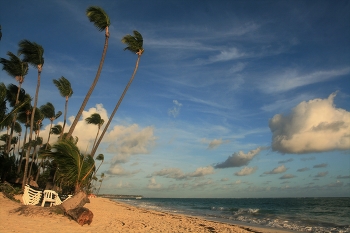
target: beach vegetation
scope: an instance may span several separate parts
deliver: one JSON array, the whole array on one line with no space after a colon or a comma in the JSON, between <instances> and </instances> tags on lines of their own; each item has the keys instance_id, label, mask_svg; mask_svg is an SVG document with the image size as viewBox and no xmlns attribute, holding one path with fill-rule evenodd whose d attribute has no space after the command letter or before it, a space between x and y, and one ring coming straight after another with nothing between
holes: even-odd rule
<instances>
[{"instance_id":1,"label":"beach vegetation","mask_svg":"<svg viewBox=\"0 0 350 233\"><path fill-rule=\"evenodd\" d=\"M44 48L35 42L24 39L17 44L19 48L16 54L11 52L7 53L8 58L0 58L0 62L4 71L16 80L17 85L0 83L0 129L3 133L0 137L0 183L8 182L23 189L25 184L29 184L44 189L53 189L61 193L76 193L82 191L86 193L99 192L105 177L105 173L97 174L105 158L103 154L98 154L94 160L94 156L126 93L135 77L139 64L140 59L144 51L142 34L134 30L132 35L128 34L120 41L126 45L125 49L137 55L136 63L132 74L105 127L101 127L106 123L97 112L83 120L88 124L97 125L97 130L90 153L82 153L78 147L78 138L72 135L76 125L99 79L102 69L108 46L110 18L102 8L95 6L91 6L86 11L86 15L98 30L105 32L105 41L101 58L95 77L68 132L65 132L67 118L68 102L73 93L73 89L69 80L62 76L58 79L53 79L53 83L58 90L60 95L65 98L64 113L57 111L50 101L38 107L42 71L44 63ZM31 96L21 87L29 70L29 65L37 69L37 79L34 97ZM49 132L47 137L43 138L40 133L45 119L49 120ZM62 115L64 116L63 125L53 123ZM51 145L51 135L58 135L58 140ZM99 164L96 170L96 164L99 160ZM3 185L0 191L5 190Z\"/></svg>"}]
</instances>

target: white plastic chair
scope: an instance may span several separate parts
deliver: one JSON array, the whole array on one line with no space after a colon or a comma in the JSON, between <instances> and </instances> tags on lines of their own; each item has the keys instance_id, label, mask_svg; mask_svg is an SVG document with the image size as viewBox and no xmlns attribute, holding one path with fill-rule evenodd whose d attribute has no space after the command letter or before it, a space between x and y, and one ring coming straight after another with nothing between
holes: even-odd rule
<instances>
[{"instance_id":1,"label":"white plastic chair","mask_svg":"<svg viewBox=\"0 0 350 233\"><path fill-rule=\"evenodd\" d=\"M30 187L29 185L25 185L24 192L22 198L24 205L35 205L39 203L42 195L42 191L38 191L31 188Z\"/></svg>"},{"instance_id":2,"label":"white plastic chair","mask_svg":"<svg viewBox=\"0 0 350 233\"><path fill-rule=\"evenodd\" d=\"M50 208L53 205L60 205L62 202L59 197L57 193L55 191L51 190L44 190L44 199L43 197L42 205L40 206L44 207L46 202L49 202L50 204Z\"/></svg>"}]
</instances>

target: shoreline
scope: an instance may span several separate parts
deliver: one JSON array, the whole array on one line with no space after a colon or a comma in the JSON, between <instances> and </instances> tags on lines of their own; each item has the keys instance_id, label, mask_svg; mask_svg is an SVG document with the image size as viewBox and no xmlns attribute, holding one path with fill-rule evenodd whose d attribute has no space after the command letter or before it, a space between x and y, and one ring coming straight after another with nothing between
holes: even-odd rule
<instances>
[{"instance_id":1,"label":"shoreline","mask_svg":"<svg viewBox=\"0 0 350 233\"><path fill-rule=\"evenodd\" d=\"M91 198L89 203L83 205L92 211L94 215L91 225L80 226L74 221L65 216L47 212L51 207L27 206L29 209L36 210L26 214L22 214L14 211L24 205L20 203L10 200L0 193L0 220L2 223L0 227L0 232L58 232L66 233L73 232L128 232L132 233L151 232L193 232L232 232L247 233L251 232L256 233L260 232L265 233L276 233L291 232L286 230L251 226L247 224L234 224L221 222L196 216L190 216L150 210L143 208L137 207L105 198Z\"/></svg>"}]
</instances>

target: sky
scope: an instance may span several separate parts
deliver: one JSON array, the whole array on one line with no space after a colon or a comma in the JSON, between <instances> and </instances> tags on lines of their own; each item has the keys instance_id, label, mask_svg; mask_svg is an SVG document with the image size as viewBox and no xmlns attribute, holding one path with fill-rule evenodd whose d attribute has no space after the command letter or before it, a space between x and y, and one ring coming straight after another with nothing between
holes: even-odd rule
<instances>
[{"instance_id":1,"label":"sky","mask_svg":"<svg viewBox=\"0 0 350 233\"><path fill-rule=\"evenodd\" d=\"M146 197L208 198L350 196L350 1L338 0L285 1L173 0L110 1L46 0L15 0L0 2L0 23L2 27L2 38L0 42L0 57L7 58L7 51L17 53L19 41L26 39L43 45L45 61L41 77L38 106L52 102L57 111L64 111L65 98L61 97L52 80L63 76L70 81L74 92L68 103L68 128L72 122L97 72L105 39L104 32L99 32L84 14L89 5L102 7L111 19L108 49L100 79L74 132L79 139L78 145L83 154L90 152L97 130L97 126L85 124L84 119L98 112L106 123L131 75L138 55L122 50L126 47L121 41L122 37L136 30L144 37L144 50L137 73L97 152L106 157L97 174L106 173L99 193L142 195ZM31 67L22 87L34 97L38 71ZM1 70L0 79L6 85L17 82ZM49 121L45 120L41 135L45 140L49 130ZM53 123L62 124L63 116ZM57 140L54 136L50 142Z\"/></svg>"}]
</instances>

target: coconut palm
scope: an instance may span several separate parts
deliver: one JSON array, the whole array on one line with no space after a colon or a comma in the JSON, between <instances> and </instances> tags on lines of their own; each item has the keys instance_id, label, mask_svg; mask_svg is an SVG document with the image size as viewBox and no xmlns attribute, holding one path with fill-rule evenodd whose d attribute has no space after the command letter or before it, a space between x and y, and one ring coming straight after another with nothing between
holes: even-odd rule
<instances>
[{"instance_id":1,"label":"coconut palm","mask_svg":"<svg viewBox=\"0 0 350 233\"><path fill-rule=\"evenodd\" d=\"M96 113L93 113L91 116L85 119L86 123L89 124L97 125L98 127L97 133L92 147L93 149L96 143L97 138L101 127L104 123L104 119L101 118L100 114Z\"/></svg>"},{"instance_id":2,"label":"coconut palm","mask_svg":"<svg viewBox=\"0 0 350 233\"><path fill-rule=\"evenodd\" d=\"M99 188L96 194L97 196L99 193L100 189L102 185L103 179L105 178L105 174L103 173L101 173L101 179L99 180L100 184Z\"/></svg>"},{"instance_id":3,"label":"coconut palm","mask_svg":"<svg viewBox=\"0 0 350 233\"><path fill-rule=\"evenodd\" d=\"M58 125L53 126L51 129L50 134L59 135L61 135L62 130L62 126L58 124Z\"/></svg>"},{"instance_id":4,"label":"coconut palm","mask_svg":"<svg viewBox=\"0 0 350 233\"><path fill-rule=\"evenodd\" d=\"M96 175L100 167L104 161L104 155L103 154L99 154L96 158L96 160L101 161L101 162L98 168L96 169L95 173Z\"/></svg>"},{"instance_id":5,"label":"coconut palm","mask_svg":"<svg viewBox=\"0 0 350 233\"><path fill-rule=\"evenodd\" d=\"M16 96L14 105L17 105L21 89L21 86L24 81L25 75L27 75L28 71L28 63L17 56L11 52L8 52L7 55L9 56L9 60L2 58L1 57L0 62L3 66L2 70L3 68L8 74L8 75L16 79L18 82L17 96ZM11 130L9 140L7 146L7 152L10 148L10 145L11 139L13 135L13 129L12 129ZM14 127L13 126L16 121L16 116L17 118L16 112L13 116L12 123L12 128Z\"/></svg>"},{"instance_id":6,"label":"coconut palm","mask_svg":"<svg viewBox=\"0 0 350 233\"><path fill-rule=\"evenodd\" d=\"M82 155L74 141L66 139L58 141L53 147L52 151L47 153L54 161L57 164L58 168L56 176L56 181L60 180L67 184L72 183L74 184L75 192L78 192L88 185L88 181L89 181L95 167L95 162L91 156L86 156Z\"/></svg>"},{"instance_id":7,"label":"coconut palm","mask_svg":"<svg viewBox=\"0 0 350 233\"><path fill-rule=\"evenodd\" d=\"M42 69L44 64L44 58L43 56L44 50L42 46L34 42L31 42L27 40L22 40L19 44L19 54L23 54L24 56L23 61L27 62L33 66L38 69L38 74L36 90L33 107L33 111L31 115L30 127L29 142L30 143L32 139L33 128L34 122L34 118L38 100L38 96L40 87L40 82ZM27 176L28 164L30 149L26 151L26 161L23 180L22 185L22 189L24 189L24 187L27 182Z\"/></svg>"},{"instance_id":8,"label":"coconut palm","mask_svg":"<svg viewBox=\"0 0 350 233\"><path fill-rule=\"evenodd\" d=\"M78 122L87 103L99 79L102 69L106 53L107 52L109 35L110 18L102 8L95 6L90 6L86 11L87 16L89 19L99 31L105 31L105 40L104 47L102 55L98 69L94 80L89 90L86 95L84 100L74 120L67 135L68 137L72 136L72 134Z\"/></svg>"},{"instance_id":9,"label":"coconut palm","mask_svg":"<svg viewBox=\"0 0 350 233\"><path fill-rule=\"evenodd\" d=\"M128 50L138 55L135 67L132 75L120 98L113 111L107 123L98 140L96 144L91 153L91 156L94 156L99 145L103 138L103 137L107 130L109 126L125 95L134 78L136 74L141 56L142 55L144 51L143 44L143 38L141 34L137 31L133 31L134 35L127 35L122 38L122 42L126 44L128 46L123 50Z\"/></svg>"},{"instance_id":10,"label":"coconut palm","mask_svg":"<svg viewBox=\"0 0 350 233\"><path fill-rule=\"evenodd\" d=\"M65 98L65 106L64 117L64 121L63 126L61 132L61 139L62 137L66 123L67 112L68 106L68 101L71 96L72 96L73 92L71 85L71 84L69 81L69 80L62 76L62 77L57 80L55 79L54 78L53 82L58 89L60 93L61 96Z\"/></svg>"},{"instance_id":11,"label":"coconut palm","mask_svg":"<svg viewBox=\"0 0 350 233\"><path fill-rule=\"evenodd\" d=\"M41 106L40 109L40 110L44 116L44 117L49 119L50 121L50 125L48 138L46 146L46 149L48 145L50 140L51 130L53 123L54 119L55 120L63 114L61 113L63 112L59 111L56 113L55 114L55 109L52 103L48 102L46 104Z\"/></svg>"}]
</instances>

